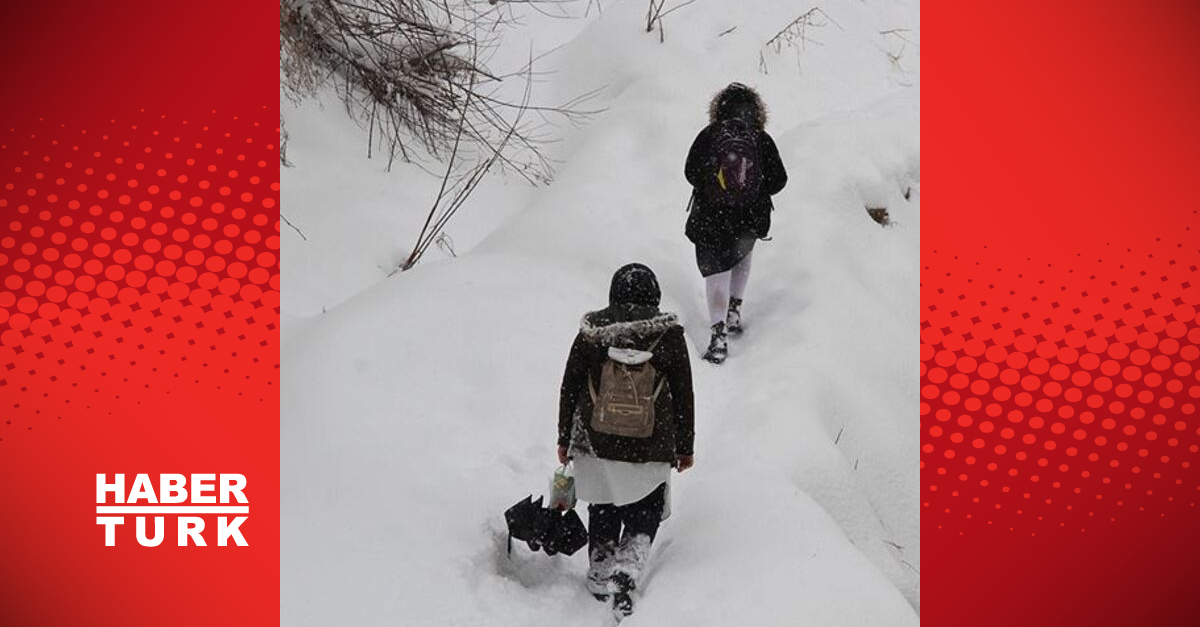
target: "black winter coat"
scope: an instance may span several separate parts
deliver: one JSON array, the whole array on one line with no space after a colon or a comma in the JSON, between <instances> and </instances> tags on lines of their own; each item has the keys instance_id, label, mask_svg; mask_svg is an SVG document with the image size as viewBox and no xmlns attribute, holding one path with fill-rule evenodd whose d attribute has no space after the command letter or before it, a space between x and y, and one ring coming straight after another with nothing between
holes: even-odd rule
<instances>
[{"instance_id":1,"label":"black winter coat","mask_svg":"<svg viewBox=\"0 0 1200 627\"><path fill-rule=\"evenodd\" d=\"M761 128L756 129L763 167L763 178L760 197L748 207L709 206L699 189L706 183L706 168L714 149L715 132L718 125L715 121L703 129L695 139L689 151L685 167L685 177L693 187L690 211L684 233L695 245L717 250L728 250L734 247L741 238L765 238L769 232L773 204L770 197L783 189L787 181L787 175L773 139Z\"/></svg>"},{"instance_id":2,"label":"black winter coat","mask_svg":"<svg viewBox=\"0 0 1200 627\"><path fill-rule=\"evenodd\" d=\"M693 391L689 357L683 331L674 314L659 313L656 307L615 305L586 315L571 348L560 389L560 407L558 423L558 445L589 452L600 458L637 463L654 462L673 462L677 455L693 454L694 428ZM656 400L654 430L648 438L634 438L594 432L591 428L593 404L588 388L589 379L597 387L609 346L647 350L656 339L651 363L666 383Z\"/></svg>"}]
</instances>

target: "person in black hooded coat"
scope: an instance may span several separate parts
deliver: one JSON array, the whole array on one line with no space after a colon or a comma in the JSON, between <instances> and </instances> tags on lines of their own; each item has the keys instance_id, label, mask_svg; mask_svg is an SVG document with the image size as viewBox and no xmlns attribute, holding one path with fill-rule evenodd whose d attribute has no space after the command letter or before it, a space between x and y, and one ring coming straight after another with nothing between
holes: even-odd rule
<instances>
[{"instance_id":1,"label":"person in black hooded coat","mask_svg":"<svg viewBox=\"0 0 1200 627\"><path fill-rule=\"evenodd\" d=\"M612 599L614 612L624 615L632 611L631 593L636 587L660 523L669 510L669 476L672 467L681 472L693 465L694 415L691 373L684 331L674 314L659 311L660 289L653 271L641 264L629 264L617 270L612 279L608 307L585 315L570 351L561 384L557 442L559 463L573 460L577 498L589 502L589 568L586 587L600 600ZM647 437L631 437L598 431L592 424L598 390L602 391L603 365L610 359L636 364L649 363L656 371L653 428Z\"/></svg>"},{"instance_id":2,"label":"person in black hooded coat","mask_svg":"<svg viewBox=\"0 0 1200 627\"><path fill-rule=\"evenodd\" d=\"M766 110L756 91L740 83L730 83L711 100L709 110L710 122L696 137L689 151L685 166L685 177L694 188L685 233L695 246L697 263L705 280L712 337L703 359L716 363L723 362L728 352L726 336L740 334L742 329L740 308L749 276L752 253L756 240L766 238L770 229L773 206L771 196L782 190L787 183L787 175L774 141L765 130ZM705 191L713 187L719 169L718 138L725 128L736 127L740 121L757 154L751 155L760 178L757 196L738 206L723 204Z\"/></svg>"}]
</instances>

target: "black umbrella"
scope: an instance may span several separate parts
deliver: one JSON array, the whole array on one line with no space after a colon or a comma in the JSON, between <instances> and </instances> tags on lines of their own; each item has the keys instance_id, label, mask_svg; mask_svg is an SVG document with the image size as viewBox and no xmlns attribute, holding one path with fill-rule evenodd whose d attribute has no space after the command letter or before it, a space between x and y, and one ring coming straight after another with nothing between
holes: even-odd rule
<instances>
[{"instance_id":1,"label":"black umbrella","mask_svg":"<svg viewBox=\"0 0 1200 627\"><path fill-rule=\"evenodd\" d=\"M553 545L556 550L567 555L573 554L588 543L588 532L575 510L571 509L563 513L558 517L554 528Z\"/></svg>"},{"instance_id":2,"label":"black umbrella","mask_svg":"<svg viewBox=\"0 0 1200 627\"><path fill-rule=\"evenodd\" d=\"M511 540L515 538L526 542L532 551L544 550L549 556L560 552L570 556L587 544L587 531L575 510L560 511L542 507L543 496L534 501L531 495L511 506L505 513L509 537L508 549L511 553Z\"/></svg>"}]
</instances>

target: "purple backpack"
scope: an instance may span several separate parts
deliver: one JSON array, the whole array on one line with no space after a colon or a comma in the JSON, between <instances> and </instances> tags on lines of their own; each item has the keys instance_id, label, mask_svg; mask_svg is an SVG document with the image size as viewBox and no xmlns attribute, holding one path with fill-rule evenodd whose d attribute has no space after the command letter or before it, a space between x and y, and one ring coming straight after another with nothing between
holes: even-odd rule
<instances>
[{"instance_id":1,"label":"purple backpack","mask_svg":"<svg viewBox=\"0 0 1200 627\"><path fill-rule=\"evenodd\" d=\"M705 192L710 204L729 207L745 207L759 198L763 178L760 160L756 129L743 120L734 118L721 121L715 130L713 142L713 150L709 160L709 178Z\"/></svg>"}]
</instances>

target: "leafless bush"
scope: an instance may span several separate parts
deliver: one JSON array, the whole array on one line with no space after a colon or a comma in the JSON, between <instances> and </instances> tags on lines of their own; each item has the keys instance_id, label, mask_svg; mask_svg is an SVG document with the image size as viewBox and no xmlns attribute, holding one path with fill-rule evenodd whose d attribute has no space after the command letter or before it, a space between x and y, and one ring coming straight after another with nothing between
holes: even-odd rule
<instances>
[{"instance_id":1,"label":"leafless bush","mask_svg":"<svg viewBox=\"0 0 1200 627\"><path fill-rule=\"evenodd\" d=\"M421 153L417 148L443 159L458 133L460 119L466 145L490 156L499 138L508 134L510 120L518 115L520 106L497 95L504 79L526 74L496 75L484 65L485 58L496 42L495 35L512 14L503 7L481 6L477 2L418 0L283 0L280 13L281 89L294 102L313 95L323 86L333 86L350 115L368 129L368 152L383 145L391 166L393 159L412 160ZM552 169L539 149L538 127L528 125L517 130L500 161L535 183L548 180ZM540 110L569 117L578 113L567 107L553 107Z\"/></svg>"},{"instance_id":2,"label":"leafless bush","mask_svg":"<svg viewBox=\"0 0 1200 627\"><path fill-rule=\"evenodd\" d=\"M535 78L532 56L526 65L507 74L495 73L486 66L505 26L515 22L513 5L528 5L542 11L561 0L359 0L282 0L280 10L280 93L295 103L314 96L323 88L332 87L349 115L367 130L368 157L381 148L391 167L396 159L419 163L426 157L447 164L441 190L416 246L400 268L411 267L486 173L494 167L511 172L534 184L549 182L554 168L542 150L550 138L546 126L555 121L577 122L595 112L581 109L594 92L556 106L534 106L530 100L530 87ZM511 82L524 83L522 99L515 101L503 95Z\"/></svg>"},{"instance_id":3,"label":"leafless bush","mask_svg":"<svg viewBox=\"0 0 1200 627\"><path fill-rule=\"evenodd\" d=\"M810 37L810 28L822 28L830 23L841 29L840 25L825 13L820 7L815 6L790 22L764 44L765 49L772 50L779 55L785 47L796 49L797 55L809 44L820 45L820 42ZM760 51L760 61L759 68L763 73L767 73L765 56Z\"/></svg>"},{"instance_id":4,"label":"leafless bush","mask_svg":"<svg viewBox=\"0 0 1200 627\"><path fill-rule=\"evenodd\" d=\"M474 191L485 175L500 159L509 142L516 136L524 114L528 111L529 89L532 83L526 82L526 90L517 115L502 138L494 147L491 156L465 167L459 156L466 124L466 117L460 118L441 181L439 191L429 211L412 250L387 276L412 268L430 247L439 240L447 223L459 210Z\"/></svg>"}]
</instances>

